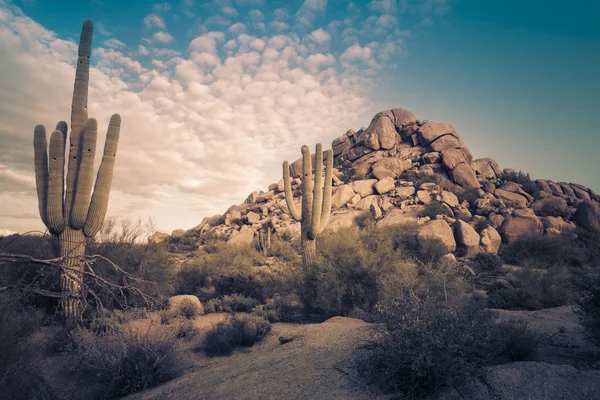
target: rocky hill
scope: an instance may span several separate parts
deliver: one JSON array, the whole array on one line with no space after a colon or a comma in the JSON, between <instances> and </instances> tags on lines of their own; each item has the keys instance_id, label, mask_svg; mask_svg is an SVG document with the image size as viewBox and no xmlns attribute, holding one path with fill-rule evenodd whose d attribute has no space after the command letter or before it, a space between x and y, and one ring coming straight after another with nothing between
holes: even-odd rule
<instances>
[{"instance_id":1,"label":"rocky hill","mask_svg":"<svg viewBox=\"0 0 600 400\"><path fill-rule=\"evenodd\" d=\"M377 113L367 128L349 131L332 142L335 169L332 202L333 211L327 230L357 227L357 218L368 211L379 226L416 222L422 225L418 237L440 239L451 252L463 257L480 251L496 252L502 240L510 243L527 234L553 234L571 231L579 227L590 230L600 230L600 197L590 189L578 184L539 179L534 181L526 174L509 169L503 169L491 158L476 159L451 125L417 120L412 112L397 108ZM252 192L243 204L231 206L224 214L206 218L197 226L187 231L176 230L170 236L193 247L201 235L208 232L224 237L230 243L252 243L260 229L271 227L277 235L298 235L301 225L290 217L285 201L283 180L269 186L267 191ZM300 174L303 160L299 159L290 165L295 201L300 202ZM157 233L149 240L161 241L170 237L166 234Z\"/></svg>"}]
</instances>

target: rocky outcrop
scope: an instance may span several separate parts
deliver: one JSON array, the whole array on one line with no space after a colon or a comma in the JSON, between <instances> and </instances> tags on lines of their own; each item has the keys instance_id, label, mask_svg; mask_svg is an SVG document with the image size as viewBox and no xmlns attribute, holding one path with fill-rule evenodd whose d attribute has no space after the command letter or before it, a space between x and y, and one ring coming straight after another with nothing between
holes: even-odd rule
<instances>
[{"instance_id":1,"label":"rocky outcrop","mask_svg":"<svg viewBox=\"0 0 600 400\"><path fill-rule=\"evenodd\" d=\"M441 236L448 249L467 256L480 252L497 252L502 239L511 244L523 235L568 233L578 226L592 230L600 230L598 195L582 185L541 179L532 182L528 175L511 169L502 170L492 158L475 159L452 125L417 120L412 112L398 108L377 113L368 127L357 131L351 129L334 140L332 144L334 159L332 207L334 211L328 229L357 228L355 217L369 211L377 221L377 226L387 226L408 223L418 223L424 226L437 226L441 231L435 234ZM183 235L197 237L207 232L222 236L231 243L252 243L258 230L267 225L273 228L276 235L296 235L300 230L299 224L290 217L280 180L268 186L266 192L257 191L250 194L243 204L232 206L223 214L204 219L200 224ZM296 206L301 206L301 182L299 178L302 162L301 158L290 166L292 192ZM435 209L439 215L423 218L418 216L424 211Z\"/></svg>"}]
</instances>

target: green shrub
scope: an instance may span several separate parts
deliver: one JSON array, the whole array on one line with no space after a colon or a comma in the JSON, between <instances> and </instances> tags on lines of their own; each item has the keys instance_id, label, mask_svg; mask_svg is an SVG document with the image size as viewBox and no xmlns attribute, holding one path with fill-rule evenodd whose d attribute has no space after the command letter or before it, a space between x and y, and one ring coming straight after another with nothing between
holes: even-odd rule
<instances>
[{"instance_id":1,"label":"green shrub","mask_svg":"<svg viewBox=\"0 0 600 400\"><path fill-rule=\"evenodd\" d=\"M548 268L559 265L578 266L582 265L585 261L585 252L581 249L579 244L574 238L563 235L536 235L522 237L511 245L502 245L500 255L506 263L527 267L538 268Z\"/></svg>"},{"instance_id":2,"label":"green shrub","mask_svg":"<svg viewBox=\"0 0 600 400\"><path fill-rule=\"evenodd\" d=\"M189 299L183 299L177 306L175 312L175 316L181 316L187 319L192 319L199 315L201 311L197 303Z\"/></svg>"},{"instance_id":3,"label":"green shrub","mask_svg":"<svg viewBox=\"0 0 600 400\"><path fill-rule=\"evenodd\" d=\"M79 329L72 334L72 352L69 364L71 373L87 382L86 386L94 391L96 395L91 397L116 398L140 391L174 378L179 372L177 365L177 339L173 330L166 327L154 326L146 331L138 332L126 327L117 332L98 334L86 329Z\"/></svg>"},{"instance_id":4,"label":"green shrub","mask_svg":"<svg viewBox=\"0 0 600 400\"><path fill-rule=\"evenodd\" d=\"M444 203L437 201L433 201L430 203L425 205L423 209L419 213L419 217L429 217L434 220L437 215L446 215L452 217L454 216L451 210Z\"/></svg>"},{"instance_id":5,"label":"green shrub","mask_svg":"<svg viewBox=\"0 0 600 400\"><path fill-rule=\"evenodd\" d=\"M442 303L422 298L418 301L413 298L395 302L381 307L384 324L375 326L370 342L365 346L359 369L362 375L371 383L376 383L383 389L390 392L401 391L404 396L413 398L430 395L442 387L458 385L467 378L477 374L480 368L489 365L528 358L535 351L536 341L528 339L533 335L522 324L514 325L508 323L496 324L494 316L490 311L470 302ZM524 346L519 346L519 340L524 340Z\"/></svg>"},{"instance_id":6,"label":"green shrub","mask_svg":"<svg viewBox=\"0 0 600 400\"><path fill-rule=\"evenodd\" d=\"M495 254L491 253L479 253L470 259L476 264L477 272L492 271L497 271L501 269L503 265L503 261L500 257Z\"/></svg>"},{"instance_id":7,"label":"green shrub","mask_svg":"<svg viewBox=\"0 0 600 400\"><path fill-rule=\"evenodd\" d=\"M252 310L252 314L261 316L269 320L269 322L294 322L296 319L296 313L298 309L299 299L293 295L288 295L286 296L276 296L273 298L268 300L265 305L258 305Z\"/></svg>"},{"instance_id":8,"label":"green shrub","mask_svg":"<svg viewBox=\"0 0 600 400\"><path fill-rule=\"evenodd\" d=\"M262 317L245 314L233 315L230 319L216 325L206 336L199 349L203 351L209 356L219 356L230 355L236 347L243 346L250 347L265 337L270 330L270 325L268 321Z\"/></svg>"},{"instance_id":9,"label":"green shrub","mask_svg":"<svg viewBox=\"0 0 600 400\"><path fill-rule=\"evenodd\" d=\"M536 310L561 306L572 303L575 296L567 267L556 266L544 271L525 268L508 274L508 282L504 283L500 282L491 285L488 291L488 301L491 307L495 308L513 310Z\"/></svg>"},{"instance_id":10,"label":"green shrub","mask_svg":"<svg viewBox=\"0 0 600 400\"><path fill-rule=\"evenodd\" d=\"M576 280L576 285L581 296L577 303L576 311L583 327L587 335L596 345L600 346L600 273L597 267L593 270L587 271Z\"/></svg>"},{"instance_id":11,"label":"green shrub","mask_svg":"<svg viewBox=\"0 0 600 400\"><path fill-rule=\"evenodd\" d=\"M372 213L368 210L364 210L358 215L354 218L354 221L359 228L362 229L367 229L374 226L376 222L376 221Z\"/></svg>"},{"instance_id":12,"label":"green shrub","mask_svg":"<svg viewBox=\"0 0 600 400\"><path fill-rule=\"evenodd\" d=\"M193 322L189 320L185 319L186 320L179 320L176 329L176 337L179 339L183 339L188 340L196 335L197 332Z\"/></svg>"},{"instance_id":13,"label":"green shrub","mask_svg":"<svg viewBox=\"0 0 600 400\"><path fill-rule=\"evenodd\" d=\"M247 313L251 312L253 308L257 306L259 303L256 299L242 295L238 294L233 294L224 296L220 299L214 299L208 302L210 303L209 307L212 312L243 312Z\"/></svg>"},{"instance_id":14,"label":"green shrub","mask_svg":"<svg viewBox=\"0 0 600 400\"><path fill-rule=\"evenodd\" d=\"M466 201L471 205L476 202L479 197L480 192L479 189L463 189L462 187L458 186L453 192L457 197L459 201L459 203L464 203L462 202Z\"/></svg>"}]
</instances>

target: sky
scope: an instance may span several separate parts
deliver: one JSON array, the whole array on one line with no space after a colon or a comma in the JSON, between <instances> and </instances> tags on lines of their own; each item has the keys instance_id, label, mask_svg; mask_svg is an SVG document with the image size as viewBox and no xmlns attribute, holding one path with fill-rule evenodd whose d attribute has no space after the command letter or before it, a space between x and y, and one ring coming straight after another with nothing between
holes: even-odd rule
<instances>
[{"instance_id":1,"label":"sky","mask_svg":"<svg viewBox=\"0 0 600 400\"><path fill-rule=\"evenodd\" d=\"M492 157L503 167L529 172L533 177L580 183L600 192L600 132L595 118L600 110L600 26L595 19L600 12L600 2L592 0L559 1L485 0L287 0L176 0L164 2L99 0L0 0L0 233L45 230L38 213L33 166L33 127L42 123L50 132L59 120L69 121L78 40L83 20L90 18L95 22L88 108L90 117L98 119L100 150L111 114L122 114L122 129L107 215L119 218L153 218L160 232L199 225L204 217L223 213L230 205L242 203L248 194L281 179L281 161L299 159L301 145L322 142L326 148L345 131L366 126L376 112L398 107L413 111L419 119L452 124L477 158Z\"/></svg>"}]
</instances>

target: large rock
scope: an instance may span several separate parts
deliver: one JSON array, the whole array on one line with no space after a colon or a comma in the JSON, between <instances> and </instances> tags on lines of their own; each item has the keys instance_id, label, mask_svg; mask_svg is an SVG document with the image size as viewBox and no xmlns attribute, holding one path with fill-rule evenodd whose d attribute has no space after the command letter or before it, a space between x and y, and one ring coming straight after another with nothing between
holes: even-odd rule
<instances>
[{"instance_id":1,"label":"large rock","mask_svg":"<svg viewBox=\"0 0 600 400\"><path fill-rule=\"evenodd\" d=\"M334 209L343 207L350 201L355 194L354 190L352 189L350 185L342 185L337 188L336 192L332 195L331 204Z\"/></svg>"},{"instance_id":2,"label":"large rock","mask_svg":"<svg viewBox=\"0 0 600 400\"><path fill-rule=\"evenodd\" d=\"M460 149L449 149L445 150L441 153L442 155L442 161L444 165L447 169L452 170L462 163L467 163L467 159L464 154Z\"/></svg>"},{"instance_id":3,"label":"large rock","mask_svg":"<svg viewBox=\"0 0 600 400\"><path fill-rule=\"evenodd\" d=\"M456 243L453 231L449 224L443 220L434 220L428 222L419 229L418 234L418 239L419 245L422 251L426 251L428 244L434 241L438 241L443 244L448 254L449 253L453 253L456 249Z\"/></svg>"},{"instance_id":4,"label":"large rock","mask_svg":"<svg viewBox=\"0 0 600 400\"><path fill-rule=\"evenodd\" d=\"M475 171L478 176L484 179L494 179L501 175L502 171L496 161L490 158L484 158L478 159L473 161L473 167Z\"/></svg>"},{"instance_id":5,"label":"large rock","mask_svg":"<svg viewBox=\"0 0 600 400\"><path fill-rule=\"evenodd\" d=\"M491 253L496 254L500 247L502 239L499 233L491 225L481 231L480 238L480 251L486 253Z\"/></svg>"},{"instance_id":6,"label":"large rock","mask_svg":"<svg viewBox=\"0 0 600 400\"><path fill-rule=\"evenodd\" d=\"M243 225L239 231L234 231L228 240L228 244L238 245L243 244L251 244L254 239L254 231L249 225Z\"/></svg>"},{"instance_id":7,"label":"large rock","mask_svg":"<svg viewBox=\"0 0 600 400\"><path fill-rule=\"evenodd\" d=\"M374 195L370 195L363 198L356 204L354 208L358 210L370 210L371 205L373 204L377 205L378 203L378 196Z\"/></svg>"},{"instance_id":8,"label":"large rock","mask_svg":"<svg viewBox=\"0 0 600 400\"><path fill-rule=\"evenodd\" d=\"M458 220L454 225L454 233L457 246L457 256L463 256L470 257L478 253L479 249L480 241L480 237L473 227L464 221Z\"/></svg>"},{"instance_id":9,"label":"large rock","mask_svg":"<svg viewBox=\"0 0 600 400\"><path fill-rule=\"evenodd\" d=\"M500 186L500 189L506 190L515 193L519 194L523 196L530 202L534 200L532 196L523 189L522 186L514 182L506 182Z\"/></svg>"},{"instance_id":10,"label":"large rock","mask_svg":"<svg viewBox=\"0 0 600 400\"><path fill-rule=\"evenodd\" d=\"M533 204L533 208L535 212L538 216L543 216L562 217L568 214L568 206L567 202L564 198L553 196L549 196L551 197L544 198Z\"/></svg>"},{"instance_id":11,"label":"large rock","mask_svg":"<svg viewBox=\"0 0 600 400\"><path fill-rule=\"evenodd\" d=\"M378 181L375 179L371 179L367 180L360 180L352 182L351 185L352 189L358 194L362 197L365 197L374 193L374 184Z\"/></svg>"},{"instance_id":12,"label":"large rock","mask_svg":"<svg viewBox=\"0 0 600 400\"><path fill-rule=\"evenodd\" d=\"M415 124L417 120L414 114L410 111L403 109L399 108L391 109L391 112L394 117L394 122L397 130L399 131L406 127L406 126Z\"/></svg>"},{"instance_id":13,"label":"large rock","mask_svg":"<svg viewBox=\"0 0 600 400\"><path fill-rule=\"evenodd\" d=\"M349 229L358 229L358 226L355 221L358 216L362 215L363 211L351 211L347 212L334 213L331 217L329 222L324 231L337 232L338 230Z\"/></svg>"},{"instance_id":14,"label":"large rock","mask_svg":"<svg viewBox=\"0 0 600 400\"><path fill-rule=\"evenodd\" d=\"M302 157L294 161L290 166L290 173L291 177L300 177L302 173L303 159ZM315 156L314 152L311 156L311 165L314 166L315 162ZM313 170L314 172L314 167Z\"/></svg>"},{"instance_id":15,"label":"large rock","mask_svg":"<svg viewBox=\"0 0 600 400\"><path fill-rule=\"evenodd\" d=\"M392 190L395 186L394 182L394 178L390 177L387 177L380 180L374 185L375 191L379 194L383 194L387 193Z\"/></svg>"},{"instance_id":16,"label":"large rock","mask_svg":"<svg viewBox=\"0 0 600 400\"><path fill-rule=\"evenodd\" d=\"M400 176L403 172L412 167L412 163L410 160L402 158L396 158L388 157L376 162L372 167L373 170L377 169L382 168L392 171L396 176Z\"/></svg>"},{"instance_id":17,"label":"large rock","mask_svg":"<svg viewBox=\"0 0 600 400\"><path fill-rule=\"evenodd\" d=\"M587 400L600 398L600 371L592 370L580 370L569 365L553 364L542 362L515 362L485 368L481 377L470 376L466 383L458 387L444 389L431 398L437 400L481 400L485 399L504 400L524 399L533 400Z\"/></svg>"},{"instance_id":18,"label":"large rock","mask_svg":"<svg viewBox=\"0 0 600 400\"><path fill-rule=\"evenodd\" d=\"M154 244L163 242L169 239L170 235L166 233L160 232L157 231L148 237L148 243L150 244Z\"/></svg>"},{"instance_id":19,"label":"large rock","mask_svg":"<svg viewBox=\"0 0 600 400\"><path fill-rule=\"evenodd\" d=\"M572 231L576 229L576 225L572 222L565 221L563 218L559 217L548 216L546 217L542 217L541 220L544 225L545 231L547 233L560 233Z\"/></svg>"},{"instance_id":20,"label":"large rock","mask_svg":"<svg viewBox=\"0 0 600 400\"><path fill-rule=\"evenodd\" d=\"M257 223L259 222L261 218L259 214L251 211L252 212L248 212L247 217L248 223L253 224Z\"/></svg>"},{"instance_id":21,"label":"large rock","mask_svg":"<svg viewBox=\"0 0 600 400\"><path fill-rule=\"evenodd\" d=\"M395 118L391 111L386 111L377 114L372 120L368 128L364 132L363 137L365 146L374 150L385 149L391 149L398 141L399 137L394 124Z\"/></svg>"},{"instance_id":22,"label":"large rock","mask_svg":"<svg viewBox=\"0 0 600 400\"><path fill-rule=\"evenodd\" d=\"M511 244L517 241L521 236L530 235L540 235L544 233L544 224L534 215L532 210L528 209L523 210L517 210L505 220L501 228L501 232L503 235L506 242Z\"/></svg>"},{"instance_id":23,"label":"large rock","mask_svg":"<svg viewBox=\"0 0 600 400\"><path fill-rule=\"evenodd\" d=\"M574 215L574 219L577 224L582 227L588 230L593 231L600 231L600 225L598 208L590 201L582 201L578 206L576 211Z\"/></svg>"},{"instance_id":24,"label":"large rock","mask_svg":"<svg viewBox=\"0 0 600 400\"><path fill-rule=\"evenodd\" d=\"M502 189L495 189L495 195L500 199L508 201L509 205L521 207L526 207L528 202L526 197L525 197L520 194L515 193Z\"/></svg>"},{"instance_id":25,"label":"large rock","mask_svg":"<svg viewBox=\"0 0 600 400\"><path fill-rule=\"evenodd\" d=\"M468 165L463 163L458 165L451 173L454 182L466 189L476 189L480 188L479 182L473 169Z\"/></svg>"},{"instance_id":26,"label":"large rock","mask_svg":"<svg viewBox=\"0 0 600 400\"><path fill-rule=\"evenodd\" d=\"M336 156L340 154L345 150L350 147L351 147L352 143L350 139L347 134L339 137L335 139L332 143L332 149L334 156Z\"/></svg>"},{"instance_id":27,"label":"large rock","mask_svg":"<svg viewBox=\"0 0 600 400\"><path fill-rule=\"evenodd\" d=\"M419 141L423 147L426 147L439 138L445 135L456 135L454 128L448 124L441 124L432 122L428 122L421 126L418 132Z\"/></svg>"},{"instance_id":28,"label":"large rock","mask_svg":"<svg viewBox=\"0 0 600 400\"><path fill-rule=\"evenodd\" d=\"M397 175L393 172L385 168L376 168L378 169L373 169L372 173L373 177L379 180L389 177L394 179Z\"/></svg>"},{"instance_id":29,"label":"large rock","mask_svg":"<svg viewBox=\"0 0 600 400\"><path fill-rule=\"evenodd\" d=\"M456 149L461 148L463 144L457 137L450 135L445 135L447 136L442 136L433 142L431 143L430 147L432 151L441 152L451 149Z\"/></svg>"},{"instance_id":30,"label":"large rock","mask_svg":"<svg viewBox=\"0 0 600 400\"><path fill-rule=\"evenodd\" d=\"M394 190L392 194L396 197L401 199L402 200L411 197L415 194L416 190L415 187L411 186L406 186L408 187L399 187Z\"/></svg>"}]
</instances>

